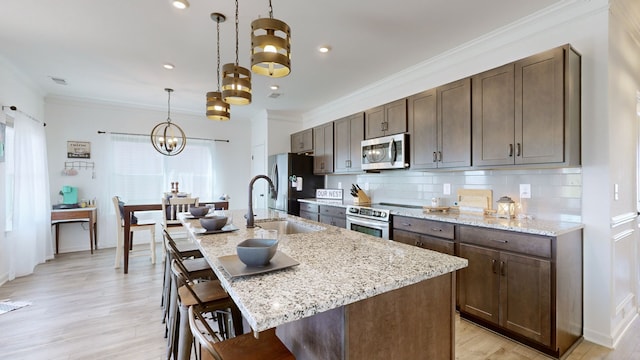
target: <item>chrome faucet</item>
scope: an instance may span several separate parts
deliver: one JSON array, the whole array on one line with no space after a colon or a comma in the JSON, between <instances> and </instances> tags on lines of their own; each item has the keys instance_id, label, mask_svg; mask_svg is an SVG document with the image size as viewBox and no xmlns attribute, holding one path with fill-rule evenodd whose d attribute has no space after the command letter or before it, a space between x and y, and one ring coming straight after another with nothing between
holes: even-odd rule
<instances>
[{"instance_id":1,"label":"chrome faucet","mask_svg":"<svg viewBox=\"0 0 640 360\"><path fill-rule=\"evenodd\" d=\"M277 190L274 185L272 181L268 176L264 175L257 175L252 178L249 184L248 209L246 216L247 221L246 226L248 228L252 228L255 226L254 224L253 203L252 198L253 186L256 181L261 178L266 180L269 184L270 187L271 197L275 199L277 196Z\"/></svg>"}]
</instances>

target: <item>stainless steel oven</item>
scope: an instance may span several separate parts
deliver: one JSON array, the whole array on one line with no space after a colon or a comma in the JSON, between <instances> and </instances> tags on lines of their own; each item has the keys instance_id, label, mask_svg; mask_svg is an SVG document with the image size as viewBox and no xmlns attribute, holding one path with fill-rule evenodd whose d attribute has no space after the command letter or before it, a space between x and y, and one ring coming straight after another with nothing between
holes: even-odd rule
<instances>
[{"instance_id":1,"label":"stainless steel oven","mask_svg":"<svg viewBox=\"0 0 640 360\"><path fill-rule=\"evenodd\" d=\"M346 228L350 230L356 231L389 240L390 220L390 214L389 210L370 208L371 207L355 206L348 206L346 220Z\"/></svg>"}]
</instances>

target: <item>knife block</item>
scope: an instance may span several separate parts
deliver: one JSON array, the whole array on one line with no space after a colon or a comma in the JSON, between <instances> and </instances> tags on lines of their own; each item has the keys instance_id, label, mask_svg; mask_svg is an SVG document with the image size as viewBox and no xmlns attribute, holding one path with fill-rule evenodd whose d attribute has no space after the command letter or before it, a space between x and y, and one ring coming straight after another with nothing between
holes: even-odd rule
<instances>
[{"instance_id":1,"label":"knife block","mask_svg":"<svg viewBox=\"0 0 640 360\"><path fill-rule=\"evenodd\" d=\"M371 204L371 200L366 194L363 190L358 190L357 195L359 196L355 197L354 198L354 202L353 200L354 205L369 205Z\"/></svg>"}]
</instances>

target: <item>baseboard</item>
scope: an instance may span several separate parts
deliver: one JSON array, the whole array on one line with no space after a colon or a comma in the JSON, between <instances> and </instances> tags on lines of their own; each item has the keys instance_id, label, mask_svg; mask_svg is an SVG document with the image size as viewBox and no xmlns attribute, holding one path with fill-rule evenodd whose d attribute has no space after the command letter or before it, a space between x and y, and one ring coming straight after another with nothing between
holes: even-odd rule
<instances>
[{"instance_id":1,"label":"baseboard","mask_svg":"<svg viewBox=\"0 0 640 360\"><path fill-rule=\"evenodd\" d=\"M603 334L599 332L590 330L586 328L584 330L584 339L591 342L608 348L613 350L614 338L609 335Z\"/></svg>"},{"instance_id":2,"label":"baseboard","mask_svg":"<svg viewBox=\"0 0 640 360\"><path fill-rule=\"evenodd\" d=\"M8 273L4 273L0 275L0 286L4 285L9 280L8 277Z\"/></svg>"}]
</instances>

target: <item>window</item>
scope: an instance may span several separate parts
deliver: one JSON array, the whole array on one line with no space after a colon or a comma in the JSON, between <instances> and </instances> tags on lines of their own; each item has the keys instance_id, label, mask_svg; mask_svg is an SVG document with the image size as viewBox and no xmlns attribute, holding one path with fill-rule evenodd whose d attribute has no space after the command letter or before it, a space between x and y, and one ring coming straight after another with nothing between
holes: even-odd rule
<instances>
[{"instance_id":1,"label":"window","mask_svg":"<svg viewBox=\"0 0 640 360\"><path fill-rule=\"evenodd\" d=\"M111 194L116 194L126 201L133 200L157 200L166 192L170 191L172 182L179 182L179 191L190 193L195 197L206 200L214 200L214 185L215 173L214 169L215 143L211 140L188 139L187 144L183 152L175 156L163 156L156 151L151 144L148 136L112 134L111 139L113 162L110 183Z\"/></svg>"}]
</instances>

